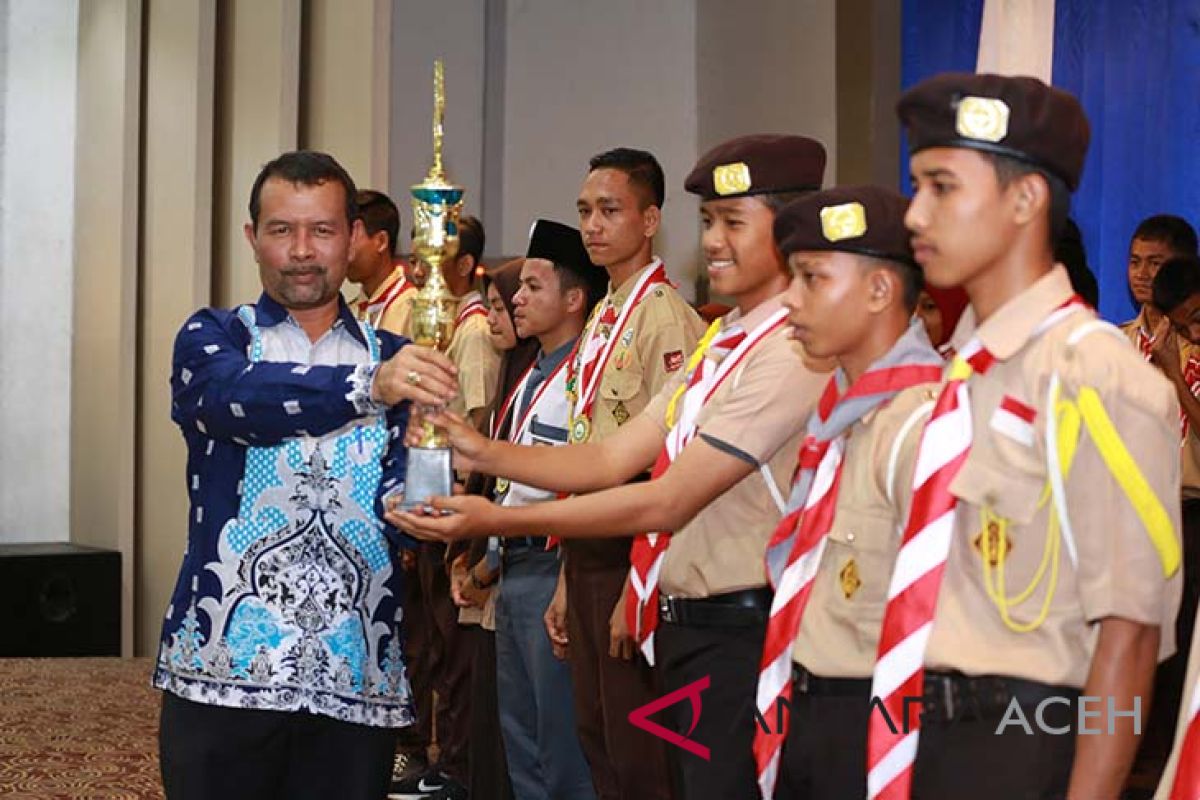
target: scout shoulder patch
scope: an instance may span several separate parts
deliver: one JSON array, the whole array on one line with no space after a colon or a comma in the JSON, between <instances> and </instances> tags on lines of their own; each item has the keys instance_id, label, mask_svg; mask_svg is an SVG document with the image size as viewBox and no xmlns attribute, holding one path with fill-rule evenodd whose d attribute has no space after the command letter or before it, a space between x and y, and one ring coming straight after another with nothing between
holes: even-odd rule
<instances>
[{"instance_id":1,"label":"scout shoulder patch","mask_svg":"<svg viewBox=\"0 0 1200 800\"><path fill-rule=\"evenodd\" d=\"M823 235L829 242L836 242L846 239L859 237L867 232L867 223L864 206L857 201L822 208L820 214Z\"/></svg>"},{"instance_id":2,"label":"scout shoulder patch","mask_svg":"<svg viewBox=\"0 0 1200 800\"><path fill-rule=\"evenodd\" d=\"M676 371L682 367L684 363L684 353L680 350L675 350L663 354L664 368L666 372L672 372Z\"/></svg>"},{"instance_id":3,"label":"scout shoulder patch","mask_svg":"<svg viewBox=\"0 0 1200 800\"><path fill-rule=\"evenodd\" d=\"M956 117L956 132L966 138L991 142L999 142L1007 136L1010 108L1004 101L997 98L967 96L959 99Z\"/></svg>"},{"instance_id":4,"label":"scout shoulder patch","mask_svg":"<svg viewBox=\"0 0 1200 800\"><path fill-rule=\"evenodd\" d=\"M750 189L752 185L750 173L748 165L743 162L736 162L713 167L713 183L715 192L720 196L744 193Z\"/></svg>"}]
</instances>

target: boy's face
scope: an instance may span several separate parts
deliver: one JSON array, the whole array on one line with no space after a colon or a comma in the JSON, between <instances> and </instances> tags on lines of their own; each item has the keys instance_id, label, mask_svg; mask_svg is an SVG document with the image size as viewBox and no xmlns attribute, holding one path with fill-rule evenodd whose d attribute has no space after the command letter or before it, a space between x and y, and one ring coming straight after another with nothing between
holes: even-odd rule
<instances>
[{"instance_id":1,"label":"boy's face","mask_svg":"<svg viewBox=\"0 0 1200 800\"><path fill-rule=\"evenodd\" d=\"M1167 315L1176 333L1194 345L1200 345L1200 293L1192 295Z\"/></svg>"},{"instance_id":2,"label":"boy's face","mask_svg":"<svg viewBox=\"0 0 1200 800\"><path fill-rule=\"evenodd\" d=\"M702 229L701 244L711 288L716 293L740 299L750 299L753 305L777 293L786 274L773 237L774 212L758 199L751 196L703 201L700 211Z\"/></svg>"},{"instance_id":3,"label":"boy's face","mask_svg":"<svg viewBox=\"0 0 1200 800\"><path fill-rule=\"evenodd\" d=\"M784 298L791 338L800 341L809 355L818 358L838 357L850 352L864 337L867 329L872 323L870 278L871 270L864 268L858 256L842 252L801 251L791 254L787 261L793 277Z\"/></svg>"},{"instance_id":4,"label":"boy's face","mask_svg":"<svg viewBox=\"0 0 1200 800\"><path fill-rule=\"evenodd\" d=\"M1131 292L1139 305L1152 303L1152 286L1154 277L1163 263L1176 255L1165 242L1150 239L1134 238L1131 243L1128 264L1128 279Z\"/></svg>"},{"instance_id":5,"label":"boy's face","mask_svg":"<svg viewBox=\"0 0 1200 800\"><path fill-rule=\"evenodd\" d=\"M930 148L914 154L909 164L915 191L904 221L910 232L916 261L923 267L926 280L937 288L968 284L1009 248L1017 227L1012 221L1015 198L1015 182L1001 189L993 164L977 152L961 148Z\"/></svg>"},{"instance_id":6,"label":"boy's face","mask_svg":"<svg viewBox=\"0 0 1200 800\"><path fill-rule=\"evenodd\" d=\"M513 298L514 312L513 318L516 334L523 338L540 336L557 328L570 313L567 294L562 293L560 279L551 261L538 258L527 258L523 264L520 275L520 287Z\"/></svg>"},{"instance_id":7,"label":"boy's face","mask_svg":"<svg viewBox=\"0 0 1200 800\"><path fill-rule=\"evenodd\" d=\"M601 168L592 171L587 175L577 201L580 228L589 257L594 264L605 267L621 264L636 255L646 240L656 233L659 219L657 206L644 206L644 199L624 171L610 168Z\"/></svg>"}]
</instances>

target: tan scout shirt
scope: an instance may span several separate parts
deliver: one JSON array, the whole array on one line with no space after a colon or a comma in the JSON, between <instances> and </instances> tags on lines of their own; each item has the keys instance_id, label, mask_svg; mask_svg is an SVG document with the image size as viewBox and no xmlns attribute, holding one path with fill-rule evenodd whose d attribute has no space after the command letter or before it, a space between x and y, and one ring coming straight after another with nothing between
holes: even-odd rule
<instances>
[{"instance_id":1,"label":"tan scout shirt","mask_svg":"<svg viewBox=\"0 0 1200 800\"><path fill-rule=\"evenodd\" d=\"M383 310L377 319L366 319L370 324L377 329L408 337L408 321L411 310L411 302L416 293L416 287L411 284ZM404 267L398 264L389 276L369 298L360 292L351 305L359 319L365 319L365 311L360 310L360 306L377 302L386 292L390 291L397 279L403 279Z\"/></svg>"},{"instance_id":2,"label":"tan scout shirt","mask_svg":"<svg viewBox=\"0 0 1200 800\"><path fill-rule=\"evenodd\" d=\"M497 385L501 356L493 347L489 333L486 316L474 313L461 323L455 330L446 354L458 368L459 393L449 406L449 410L460 415L468 414L491 403Z\"/></svg>"},{"instance_id":3,"label":"tan scout shirt","mask_svg":"<svg viewBox=\"0 0 1200 800\"><path fill-rule=\"evenodd\" d=\"M684 597L704 597L767 585L764 558L767 543L782 515L775 498L786 499L807 419L814 409L829 376L806 369L784 326L765 337L721 384L697 416L697 435L713 446L752 464L756 469L702 509L687 525L674 534L660 573L660 587L666 594ZM684 378L682 370L664 386L645 409L666 435L665 416L669 401ZM741 320L747 334L781 307L781 299L776 297L759 305ZM737 322L741 315L736 310L725 317L726 325ZM769 488L760 467L766 464L775 492Z\"/></svg>"},{"instance_id":4,"label":"tan scout shirt","mask_svg":"<svg viewBox=\"0 0 1200 800\"><path fill-rule=\"evenodd\" d=\"M664 285L651 290L630 315L622 331L615 333L621 338L615 344L600 380L591 420L591 441L600 441L609 436L621 425L642 411L673 374L683 371L684 363L707 326L673 287ZM640 276L640 272L625 281L621 286L610 289L612 303L619 313Z\"/></svg>"},{"instance_id":5,"label":"tan scout shirt","mask_svg":"<svg viewBox=\"0 0 1200 800\"><path fill-rule=\"evenodd\" d=\"M1079 310L1035 339L1036 326L1073 294L1066 271L1059 265L993 314L977 331L971 308L967 310L954 338L958 353L976 331L985 347L1000 360L986 374L974 376L969 382L974 436L970 454L950 487L959 500L952 542L924 664L930 669L959 670L969 675L998 674L1075 687L1084 685L1096 644L1097 622L1111 615L1160 628L1162 658L1174 651L1174 623L1182 589L1180 571L1164 578L1162 562L1132 505L1103 462L1092 437L1082 429L1072 470L1065 480L1066 501L1079 560L1073 565L1065 541L1057 560L1058 574L1046 621L1029 633L1017 633L1005 625L985 586L983 560L978 544L985 505L1009 521L1004 565L1007 596L1012 597L1026 589L1042 560L1053 502L1041 502L1047 483L1046 421L1051 411L1047 404L1047 387L1054 372L1060 376L1063 398L1075 398L1082 386L1094 389L1133 459L1170 518L1174 540L1179 541L1179 459L1166 457L1178 443L1178 403L1169 382L1113 331L1095 330L1071 345L1068 340L1081 326L1097 324L1091 311ZM1006 396L1035 410L1032 437L1024 437L995 413ZM1050 581L1044 580L1028 599L1010 611L1017 624L1037 618Z\"/></svg>"},{"instance_id":6,"label":"tan scout shirt","mask_svg":"<svg viewBox=\"0 0 1200 800\"><path fill-rule=\"evenodd\" d=\"M1188 666L1182 697L1182 701L1172 753L1161 778L1154 800L1169 800L1179 762L1180 755L1189 720L1187 714L1193 696L1200 681L1200 614L1196 620Z\"/></svg>"},{"instance_id":7,"label":"tan scout shirt","mask_svg":"<svg viewBox=\"0 0 1200 800\"><path fill-rule=\"evenodd\" d=\"M1182 496L1186 499L1200 499L1200 436L1194 426L1189 426L1187 441L1180 450ZM1136 318L1120 326L1135 347L1139 347L1138 330L1143 331L1148 338L1151 332L1144 307ZM1179 352L1180 367L1185 370L1191 357L1200 357L1200 349L1181 337L1176 336Z\"/></svg>"},{"instance_id":8,"label":"tan scout shirt","mask_svg":"<svg viewBox=\"0 0 1200 800\"><path fill-rule=\"evenodd\" d=\"M900 544L911 497L912 476L922 430L932 410L937 391L936 383L909 387L853 425L848 433L834 518L827 543L793 649L793 660L820 677L869 678L873 674L890 579Z\"/></svg>"}]
</instances>

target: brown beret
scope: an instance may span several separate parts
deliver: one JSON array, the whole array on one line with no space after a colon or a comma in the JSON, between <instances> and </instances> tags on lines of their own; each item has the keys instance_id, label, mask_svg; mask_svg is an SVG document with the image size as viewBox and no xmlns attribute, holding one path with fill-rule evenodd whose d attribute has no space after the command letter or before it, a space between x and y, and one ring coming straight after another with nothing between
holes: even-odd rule
<instances>
[{"instance_id":1,"label":"brown beret","mask_svg":"<svg viewBox=\"0 0 1200 800\"><path fill-rule=\"evenodd\" d=\"M821 143L803 136L758 134L734 138L715 147L702 156L685 180L685 190L700 196L703 201L769 193L817 190L821 187L826 160L825 149Z\"/></svg>"},{"instance_id":2,"label":"brown beret","mask_svg":"<svg viewBox=\"0 0 1200 800\"><path fill-rule=\"evenodd\" d=\"M903 223L909 200L894 190L878 186L864 185L832 188L799 198L789 203L777 213L773 230L776 241L785 258L796 251L840 251L876 257L915 266L910 243L910 234Z\"/></svg>"},{"instance_id":3,"label":"brown beret","mask_svg":"<svg viewBox=\"0 0 1200 800\"><path fill-rule=\"evenodd\" d=\"M1031 77L1011 77L989 74L943 73L921 82L903 94L897 106L898 117L908 133L910 153L933 147L952 147L973 149L1017 159L1057 176L1074 192L1079 183L1089 142L1089 125L1082 107L1074 96Z\"/></svg>"}]
</instances>

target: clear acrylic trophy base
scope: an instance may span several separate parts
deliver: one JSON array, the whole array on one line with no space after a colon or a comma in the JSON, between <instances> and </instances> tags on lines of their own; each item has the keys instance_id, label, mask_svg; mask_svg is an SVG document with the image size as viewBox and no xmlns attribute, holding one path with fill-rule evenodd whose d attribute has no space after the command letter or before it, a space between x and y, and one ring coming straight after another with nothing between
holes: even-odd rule
<instances>
[{"instance_id":1,"label":"clear acrylic trophy base","mask_svg":"<svg viewBox=\"0 0 1200 800\"><path fill-rule=\"evenodd\" d=\"M454 481L451 459L452 452L450 448L430 448L410 447L407 452L407 462L404 498L400 506L407 511L427 505L430 498L437 496L448 496L452 494Z\"/></svg>"}]
</instances>

